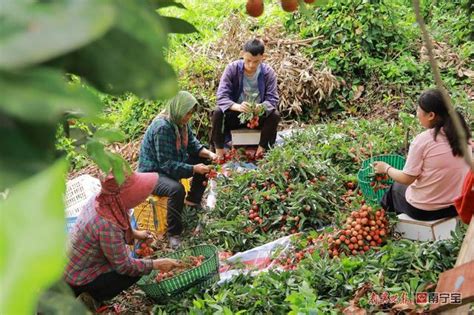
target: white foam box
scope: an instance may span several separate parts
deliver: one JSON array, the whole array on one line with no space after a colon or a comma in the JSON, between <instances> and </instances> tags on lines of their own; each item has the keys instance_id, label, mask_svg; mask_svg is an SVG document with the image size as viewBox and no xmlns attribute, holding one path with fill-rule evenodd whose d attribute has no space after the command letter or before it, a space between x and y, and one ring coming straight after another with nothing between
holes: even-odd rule
<instances>
[{"instance_id":1,"label":"white foam box","mask_svg":"<svg viewBox=\"0 0 474 315\"><path fill-rule=\"evenodd\" d=\"M447 218L431 221L419 221L412 218L405 214L398 215L399 223L397 223L394 230L402 235L402 238L421 241L427 241L449 239L451 238L451 231L455 230L457 222L457 217L451 218Z\"/></svg>"},{"instance_id":2,"label":"white foam box","mask_svg":"<svg viewBox=\"0 0 474 315\"><path fill-rule=\"evenodd\" d=\"M233 146L244 145L258 145L260 140L261 132L260 130L246 129L238 129L234 130L231 130L232 144Z\"/></svg>"}]
</instances>

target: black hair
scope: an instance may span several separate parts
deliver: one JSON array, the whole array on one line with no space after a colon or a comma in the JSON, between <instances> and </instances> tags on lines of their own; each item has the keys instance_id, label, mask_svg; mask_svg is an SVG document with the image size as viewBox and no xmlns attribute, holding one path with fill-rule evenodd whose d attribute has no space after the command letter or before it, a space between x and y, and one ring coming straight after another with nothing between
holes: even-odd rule
<instances>
[{"instance_id":1,"label":"black hair","mask_svg":"<svg viewBox=\"0 0 474 315\"><path fill-rule=\"evenodd\" d=\"M248 52L254 56L261 55L263 55L265 50L264 44L262 40L258 39L255 38L246 42L243 47L244 52Z\"/></svg>"},{"instance_id":2,"label":"black hair","mask_svg":"<svg viewBox=\"0 0 474 315\"><path fill-rule=\"evenodd\" d=\"M453 121L448 113L447 104L445 104L441 91L437 89L432 89L424 91L420 96L418 103L419 107L424 111L428 113L433 112L436 116L435 122L433 127L435 130L434 139L436 142L436 138L442 127L448 140L454 156L462 156L461 146L469 143L469 139L471 138L471 132L462 114L456 110L456 112L460 120L463 131L463 135L462 139L459 139L456 132Z\"/></svg>"}]
</instances>

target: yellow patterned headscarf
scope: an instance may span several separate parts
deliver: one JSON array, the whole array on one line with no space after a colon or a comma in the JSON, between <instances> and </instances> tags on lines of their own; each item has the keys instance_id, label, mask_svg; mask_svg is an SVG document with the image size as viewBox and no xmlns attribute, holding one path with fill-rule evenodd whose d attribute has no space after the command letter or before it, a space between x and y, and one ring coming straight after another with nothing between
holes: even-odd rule
<instances>
[{"instance_id":1,"label":"yellow patterned headscarf","mask_svg":"<svg viewBox=\"0 0 474 315\"><path fill-rule=\"evenodd\" d=\"M197 103L196 99L193 95L186 91L179 91L177 95L168 102L166 106L164 111L159 115L166 118L170 122L171 122L174 128L176 137L176 146L177 150L180 150L181 146L187 147L188 143L188 134L187 125L182 123L183 118L192 110Z\"/></svg>"}]
</instances>

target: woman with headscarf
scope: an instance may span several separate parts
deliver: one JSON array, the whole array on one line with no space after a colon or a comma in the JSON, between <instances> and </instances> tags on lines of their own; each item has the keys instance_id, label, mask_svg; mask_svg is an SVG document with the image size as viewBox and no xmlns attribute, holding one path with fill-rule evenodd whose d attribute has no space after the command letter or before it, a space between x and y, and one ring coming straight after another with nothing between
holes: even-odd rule
<instances>
[{"instance_id":1,"label":"woman with headscarf","mask_svg":"<svg viewBox=\"0 0 474 315\"><path fill-rule=\"evenodd\" d=\"M139 280L142 275L148 274L155 269L166 272L176 267L180 267L182 263L172 259L137 259L132 257L129 245L133 244L134 239L144 240L152 235L148 232L134 230L131 226L130 221L129 210L144 201L155 187L158 181L158 173L132 173L122 185L118 185L113 176L108 176L102 183L102 188L93 205L83 210L79 216L71 234L69 258L64 274L64 278L77 296L85 294L99 302L112 298Z\"/></svg>"},{"instance_id":2,"label":"woman with headscarf","mask_svg":"<svg viewBox=\"0 0 474 315\"><path fill-rule=\"evenodd\" d=\"M173 249L179 247L181 242L180 237L183 228L181 216L184 203L193 206L199 206L205 189L203 182L210 169L206 164L206 159L215 160L217 155L205 148L195 137L188 123L191 118L196 105L197 101L189 92L181 91L168 102L165 110L155 118L146 131L141 145L138 168L140 172L159 172L160 180L154 191L155 195L168 197L167 210L167 232L170 245ZM192 177L191 189L185 201L186 192L179 179Z\"/></svg>"}]
</instances>

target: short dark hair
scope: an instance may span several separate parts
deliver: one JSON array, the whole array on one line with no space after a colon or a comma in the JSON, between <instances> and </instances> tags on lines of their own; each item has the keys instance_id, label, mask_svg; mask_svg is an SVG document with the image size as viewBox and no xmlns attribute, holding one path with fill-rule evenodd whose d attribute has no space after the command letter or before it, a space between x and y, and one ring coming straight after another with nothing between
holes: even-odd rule
<instances>
[{"instance_id":1,"label":"short dark hair","mask_svg":"<svg viewBox=\"0 0 474 315\"><path fill-rule=\"evenodd\" d=\"M246 42L243 47L244 52L248 52L254 56L261 55L263 55L265 49L263 41L259 39L255 38Z\"/></svg>"}]
</instances>

